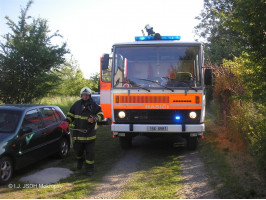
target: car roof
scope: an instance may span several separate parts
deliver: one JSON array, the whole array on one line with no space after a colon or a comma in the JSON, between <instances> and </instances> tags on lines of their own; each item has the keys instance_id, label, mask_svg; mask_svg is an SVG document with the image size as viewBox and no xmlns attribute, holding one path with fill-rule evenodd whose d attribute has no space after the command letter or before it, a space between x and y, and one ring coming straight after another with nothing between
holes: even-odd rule
<instances>
[{"instance_id":1,"label":"car roof","mask_svg":"<svg viewBox=\"0 0 266 200\"><path fill-rule=\"evenodd\" d=\"M50 107L59 107L54 105L49 105L33 104L3 104L5 105L0 105L0 109L18 110L26 110L34 108Z\"/></svg>"}]
</instances>

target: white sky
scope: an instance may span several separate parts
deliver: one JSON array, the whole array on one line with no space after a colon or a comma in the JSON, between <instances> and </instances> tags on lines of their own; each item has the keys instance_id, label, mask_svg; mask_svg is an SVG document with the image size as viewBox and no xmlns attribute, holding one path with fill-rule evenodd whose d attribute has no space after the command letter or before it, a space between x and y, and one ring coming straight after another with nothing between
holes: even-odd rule
<instances>
[{"instance_id":1,"label":"white sky","mask_svg":"<svg viewBox=\"0 0 266 200\"><path fill-rule=\"evenodd\" d=\"M180 35L182 41L194 41L193 28L200 22L194 18L198 16L203 8L203 0L116 0L35 0L27 14L36 18L39 17L48 20L48 25L52 33L58 30L63 37L63 41L66 41L69 49L74 58L78 63L86 78L88 78L94 73L99 71L100 56L104 53L110 53L112 44L122 42L129 42L134 41L134 37L142 35L141 31L146 24L150 24L155 32L165 35ZM28 0L0 0L0 35L2 36L11 31L7 27L5 16L9 16L13 21L17 23L21 8L25 8ZM2 41L2 37L0 39Z\"/></svg>"}]
</instances>

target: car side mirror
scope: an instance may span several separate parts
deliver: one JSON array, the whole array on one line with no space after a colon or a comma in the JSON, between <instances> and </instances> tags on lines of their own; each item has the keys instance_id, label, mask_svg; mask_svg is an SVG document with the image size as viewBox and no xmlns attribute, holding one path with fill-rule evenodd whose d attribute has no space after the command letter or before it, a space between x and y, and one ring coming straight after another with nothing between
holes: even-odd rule
<instances>
[{"instance_id":1,"label":"car side mirror","mask_svg":"<svg viewBox=\"0 0 266 200\"><path fill-rule=\"evenodd\" d=\"M109 65L109 54L104 54L102 59L101 60L101 69L103 70L107 70Z\"/></svg>"},{"instance_id":2,"label":"car side mirror","mask_svg":"<svg viewBox=\"0 0 266 200\"><path fill-rule=\"evenodd\" d=\"M204 77L204 81L205 85L212 85L212 73L213 75L212 69L205 69Z\"/></svg>"},{"instance_id":3,"label":"car side mirror","mask_svg":"<svg viewBox=\"0 0 266 200\"><path fill-rule=\"evenodd\" d=\"M21 136L22 135L32 132L34 130L30 127L24 127L21 132Z\"/></svg>"}]
</instances>

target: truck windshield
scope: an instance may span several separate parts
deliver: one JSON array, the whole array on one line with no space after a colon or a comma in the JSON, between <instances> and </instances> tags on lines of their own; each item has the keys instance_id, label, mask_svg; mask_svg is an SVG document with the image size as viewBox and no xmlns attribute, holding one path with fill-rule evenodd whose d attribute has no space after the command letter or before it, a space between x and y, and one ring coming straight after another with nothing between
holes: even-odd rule
<instances>
[{"instance_id":1,"label":"truck windshield","mask_svg":"<svg viewBox=\"0 0 266 200\"><path fill-rule=\"evenodd\" d=\"M197 87L201 85L201 80L199 66L200 66L199 61L200 46L195 46L191 47L185 46L170 46L164 47L156 46L147 47L143 46L139 47L127 46L128 47L121 46L123 47L116 47L114 54L114 70L113 87L118 88L168 88L178 88Z\"/></svg>"}]
</instances>

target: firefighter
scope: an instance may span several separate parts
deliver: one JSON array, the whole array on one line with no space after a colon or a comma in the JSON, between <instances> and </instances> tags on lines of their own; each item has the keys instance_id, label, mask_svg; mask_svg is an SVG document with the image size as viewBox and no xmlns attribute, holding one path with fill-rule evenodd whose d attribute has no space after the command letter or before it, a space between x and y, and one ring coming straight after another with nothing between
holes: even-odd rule
<instances>
[{"instance_id":1,"label":"firefighter","mask_svg":"<svg viewBox=\"0 0 266 200\"><path fill-rule=\"evenodd\" d=\"M73 145L74 151L76 155L77 161L77 169L81 169L83 165L84 159L86 166L86 172L88 176L92 175L94 171L94 161L95 153L94 149L96 136L97 122L100 122L103 118L103 114L100 106L93 101L91 97L91 91L89 87L85 87L80 90L81 99L74 103L70 110L67 114L66 120L61 123L60 127L65 130L66 130L69 124L70 123L74 122L73 137L74 144ZM85 156L83 155L85 150Z\"/></svg>"}]
</instances>

